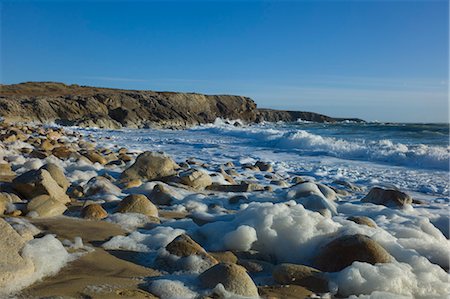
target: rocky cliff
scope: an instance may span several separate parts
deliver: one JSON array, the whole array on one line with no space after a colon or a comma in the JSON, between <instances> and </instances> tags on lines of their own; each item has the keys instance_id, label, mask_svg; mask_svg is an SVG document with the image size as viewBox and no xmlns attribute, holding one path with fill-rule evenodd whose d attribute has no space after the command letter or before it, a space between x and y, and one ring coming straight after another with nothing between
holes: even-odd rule
<instances>
[{"instance_id":1,"label":"rocky cliff","mask_svg":"<svg viewBox=\"0 0 450 299\"><path fill-rule=\"evenodd\" d=\"M208 95L188 93L162 92L127 90L81 86L50 82L29 82L20 84L6 85L0 85L0 116L9 121L22 121L53 122L65 125L94 126L106 128L112 128L129 127L133 128L150 127L174 127L178 128L193 125L212 122L217 118L240 119L247 122L270 121L295 121L299 118L312 121L336 121L336 119L315 113L257 109L255 102L248 97L228 95Z\"/></svg>"}]
</instances>

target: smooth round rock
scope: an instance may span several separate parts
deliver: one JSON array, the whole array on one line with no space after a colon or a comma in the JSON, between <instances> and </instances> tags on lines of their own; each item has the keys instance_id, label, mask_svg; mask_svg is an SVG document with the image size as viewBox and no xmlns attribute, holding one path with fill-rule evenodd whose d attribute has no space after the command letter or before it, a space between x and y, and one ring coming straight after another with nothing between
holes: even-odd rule
<instances>
[{"instance_id":1,"label":"smooth round rock","mask_svg":"<svg viewBox=\"0 0 450 299\"><path fill-rule=\"evenodd\" d=\"M210 268L201 274L198 278L202 287L206 288L211 289L215 288L220 282L227 291L241 296L255 297L259 296L257 287L244 268L240 266L235 264L225 263L220 263Z\"/></svg>"},{"instance_id":2,"label":"smooth round rock","mask_svg":"<svg viewBox=\"0 0 450 299\"><path fill-rule=\"evenodd\" d=\"M119 203L118 212L123 213L140 213L149 216L154 217L158 217L158 210L156 206L144 195L140 194L133 194L126 197Z\"/></svg>"}]
</instances>

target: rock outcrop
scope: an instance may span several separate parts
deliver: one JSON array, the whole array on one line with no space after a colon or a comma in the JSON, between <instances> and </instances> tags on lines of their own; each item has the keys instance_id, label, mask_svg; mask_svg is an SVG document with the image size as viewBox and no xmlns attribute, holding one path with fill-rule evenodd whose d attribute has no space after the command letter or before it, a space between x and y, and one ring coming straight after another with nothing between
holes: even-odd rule
<instances>
[{"instance_id":1,"label":"rock outcrop","mask_svg":"<svg viewBox=\"0 0 450 299\"><path fill-rule=\"evenodd\" d=\"M282 111L266 109L257 109L255 102L248 97L231 95L206 95L194 93L183 93L127 90L81 86L75 84L69 85L53 82L28 82L19 84L5 85L0 85L0 116L9 121L35 121L45 123L53 122L64 125L74 125L115 129L123 127L137 128L152 127L167 127L180 128L197 124L214 122L216 118L233 119L240 119L245 122L276 121L295 121L299 119L318 122L333 122L345 120L309 112L291 111Z\"/></svg>"},{"instance_id":2,"label":"rock outcrop","mask_svg":"<svg viewBox=\"0 0 450 299\"><path fill-rule=\"evenodd\" d=\"M181 127L203 123L211 123L217 118L241 119L247 121L254 121L256 105L250 98L240 96L224 95L207 95L192 93L141 91L90 87L50 82L29 82L20 84L2 85L0 95L0 116L11 121L27 121L54 122L62 124L73 125L107 127L107 128L168 126Z\"/></svg>"}]
</instances>

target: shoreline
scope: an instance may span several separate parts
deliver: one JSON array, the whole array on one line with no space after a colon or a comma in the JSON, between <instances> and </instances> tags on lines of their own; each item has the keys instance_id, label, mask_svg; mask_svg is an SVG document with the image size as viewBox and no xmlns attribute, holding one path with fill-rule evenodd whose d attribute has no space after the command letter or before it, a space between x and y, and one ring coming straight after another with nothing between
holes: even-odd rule
<instances>
[{"instance_id":1,"label":"shoreline","mask_svg":"<svg viewBox=\"0 0 450 299\"><path fill-rule=\"evenodd\" d=\"M428 282L418 280L424 269L415 260L420 259L436 284L435 295L444 295L450 288L448 281L448 261L444 254L449 241L427 218L435 206L417 201L399 190L365 189L346 180L327 184L282 172L269 161L219 163L214 161L199 162L200 153L192 153L194 157L184 161L155 151L139 152L120 147L98 148L93 138L62 128L51 128L38 125L18 125L3 123L1 127L1 197L5 212L3 225L12 227L8 234L23 243L8 249L16 252L10 276L3 280L6 285L33 277L35 283L24 289L20 296L91 296L95 298L167 298L174 294L184 297L227 295L306 298L312 294L369 295L376 291L415 296L426 296L420 292L428 286ZM373 270L388 276L389 271L396 271L400 289L392 289L387 282L360 287L351 284L351 268L369 279ZM37 243L49 234L54 234L49 251L33 255ZM52 269L41 269L43 260L56 253L61 262ZM19 265L30 259L33 265L19 273ZM410 236L399 237L406 226L415 230ZM410 287L402 275L417 283L417 288ZM92 266L92 273L75 270ZM408 220L407 224L394 222L400 217ZM334 259L336 254L343 257L338 263ZM411 273L405 270L404 265L412 267Z\"/></svg>"}]
</instances>

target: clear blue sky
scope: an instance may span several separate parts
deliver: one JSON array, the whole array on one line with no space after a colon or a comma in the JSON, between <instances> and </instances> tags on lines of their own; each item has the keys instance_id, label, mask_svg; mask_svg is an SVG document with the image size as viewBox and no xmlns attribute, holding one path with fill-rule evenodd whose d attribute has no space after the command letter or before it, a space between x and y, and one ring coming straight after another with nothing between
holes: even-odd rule
<instances>
[{"instance_id":1,"label":"clear blue sky","mask_svg":"<svg viewBox=\"0 0 450 299\"><path fill-rule=\"evenodd\" d=\"M448 1L328 1L199 1L136 1L81 1L2 1L1 18L1 82L7 84L28 81L55 81L107 87L195 92L214 94L238 94L252 97L260 107L313 111L335 116L349 116L381 121L436 122L448 121L448 81L449 57Z\"/></svg>"}]
</instances>

